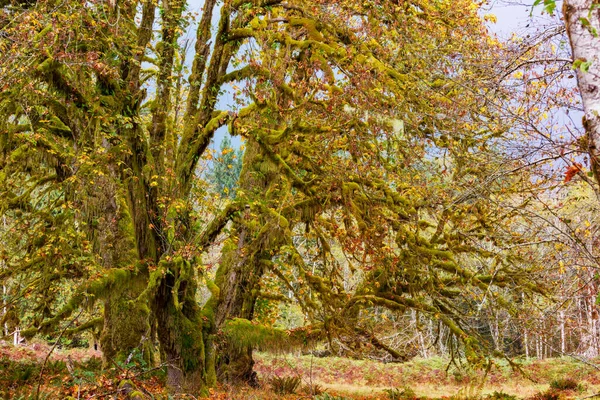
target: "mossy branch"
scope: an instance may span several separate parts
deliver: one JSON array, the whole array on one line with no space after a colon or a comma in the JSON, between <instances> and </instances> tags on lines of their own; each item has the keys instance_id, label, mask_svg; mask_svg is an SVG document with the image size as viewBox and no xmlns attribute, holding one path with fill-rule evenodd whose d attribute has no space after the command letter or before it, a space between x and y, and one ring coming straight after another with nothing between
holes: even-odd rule
<instances>
[{"instance_id":1,"label":"mossy branch","mask_svg":"<svg viewBox=\"0 0 600 400\"><path fill-rule=\"evenodd\" d=\"M117 286L125 285L131 276L131 271L122 269L112 269L100 277L90 281L85 284L72 296L64 307L53 317L41 323L37 329L26 330L32 336L40 332L44 332L53 327L66 318L67 318L82 304L84 300L88 299L92 302L99 298L103 298L108 294Z\"/></svg>"},{"instance_id":2,"label":"mossy branch","mask_svg":"<svg viewBox=\"0 0 600 400\"><path fill-rule=\"evenodd\" d=\"M86 330L91 329L102 326L104 322L104 318L100 317L98 317L80 325L74 328L68 329L64 332L64 336L65 336L69 337Z\"/></svg>"},{"instance_id":3,"label":"mossy branch","mask_svg":"<svg viewBox=\"0 0 600 400\"><path fill-rule=\"evenodd\" d=\"M199 249L206 249L215 239L225 227L230 220L235 216L235 214L242 210L242 203L238 202L230 202L220 214L213 219L201 235L195 242Z\"/></svg>"},{"instance_id":4,"label":"mossy branch","mask_svg":"<svg viewBox=\"0 0 600 400\"><path fill-rule=\"evenodd\" d=\"M235 318L227 321L222 329L228 340L234 346L241 349L250 347L254 349L281 352L290 351L304 346L316 336L319 336L319 328L303 329L298 329L289 331L281 329L266 326L241 318Z\"/></svg>"}]
</instances>

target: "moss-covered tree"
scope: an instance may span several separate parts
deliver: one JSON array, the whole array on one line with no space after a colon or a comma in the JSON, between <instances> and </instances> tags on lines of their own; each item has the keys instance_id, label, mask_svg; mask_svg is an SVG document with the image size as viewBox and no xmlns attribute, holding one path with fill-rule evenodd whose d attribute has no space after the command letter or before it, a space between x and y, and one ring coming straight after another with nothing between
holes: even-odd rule
<instances>
[{"instance_id":1,"label":"moss-covered tree","mask_svg":"<svg viewBox=\"0 0 600 400\"><path fill-rule=\"evenodd\" d=\"M483 56L494 49L472 1L368 2L330 1L226 0L218 9L216 0L206 0L199 20L189 74L183 66L184 48L179 43L188 22L184 0L98 3L44 0L3 7L0 15L3 82L0 103L2 139L2 210L25 225L44 216L66 221L80 241L97 243L80 251L96 260L93 269L81 275L81 285L64 307L44 310L32 331L51 330L81 305L102 298L104 310L103 341L107 358L127 355L136 347L149 348L156 337L172 391L200 392L215 382L217 360L228 379L252 380L251 344L237 341L236 327L248 329L265 275L275 276L291 291L315 324L314 332L327 334L348 328L341 316L358 316L357 307L374 304L396 310L413 309L439 317L472 352L479 349L448 302L459 291L474 287L485 291L517 274L508 267L498 280L461 265L457 257L465 252L495 257L474 246L474 238L484 240L490 214L486 207L491 191L469 191L473 181L491 190L489 162L474 149L482 150L503 129L485 105L490 92L484 85L490 67ZM246 137L247 147L238 195L224 210L216 210L209 224L194 206L201 200L196 169L217 128L227 125L231 134ZM23 252L6 275L34 273L45 283L71 278L72 264L65 262L56 277L45 257L32 264L29 251ZM209 280L198 256L232 219L234 231L226 243L215 283ZM349 291L340 286L338 263L329 251L334 242L346 252L351 268L364 270L369 281L359 291ZM218 96L227 84L244 86L243 107L227 110L217 109ZM307 266L312 256L296 246L302 229L317 242L318 267ZM197 302L196 289L204 277L213 296L202 308ZM230 333L218 356L214 344L219 330ZM60 241L70 258L80 242L69 239ZM40 201L43 191L60 200ZM102 194L89 196L104 181ZM220 13L216 27L211 26L214 13ZM32 291L43 287L33 281Z\"/></svg>"}]
</instances>

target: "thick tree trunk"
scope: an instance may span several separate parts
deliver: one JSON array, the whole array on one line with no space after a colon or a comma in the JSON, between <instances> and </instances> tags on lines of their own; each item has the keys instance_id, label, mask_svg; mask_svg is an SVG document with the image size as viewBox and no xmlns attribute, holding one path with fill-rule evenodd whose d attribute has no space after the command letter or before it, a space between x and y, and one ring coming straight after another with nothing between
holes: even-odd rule
<instances>
[{"instance_id":1,"label":"thick tree trunk","mask_svg":"<svg viewBox=\"0 0 600 400\"><path fill-rule=\"evenodd\" d=\"M166 273L160 284L154 302L154 311L157 322L157 332L163 358L163 362L168 362L167 375L167 384L171 392L180 393L204 394L208 385L215 380L210 377L214 375L206 356L202 314L195 297L196 291L195 277L190 262L177 258L172 262L161 262L161 267L168 268L169 273Z\"/></svg>"},{"instance_id":2,"label":"thick tree trunk","mask_svg":"<svg viewBox=\"0 0 600 400\"><path fill-rule=\"evenodd\" d=\"M168 236L161 229L162 225L159 219L160 214L157 209L154 195L142 196L136 195L143 192L139 186L131 197L130 204L136 233L138 257L141 264L152 270L159 271L160 275L151 275L150 280L146 279L147 289L153 293L148 299L156 322L156 332L162 359L167 365L167 385L171 393L206 394L207 386L214 382L214 368L207 359L205 349L207 337L204 333L204 325L203 316L196 300L196 277L194 268L189 260L185 260L180 256L165 254L167 246L162 240Z\"/></svg>"},{"instance_id":3,"label":"thick tree trunk","mask_svg":"<svg viewBox=\"0 0 600 400\"><path fill-rule=\"evenodd\" d=\"M100 338L100 342L105 364L109 365L113 362L124 362L137 348L141 353L147 363L153 363L153 347L150 338L149 311L146 306L133 300L145 289L147 280L140 277L133 277L127 281L126 285L111 291L104 303L104 325L102 334Z\"/></svg>"},{"instance_id":4,"label":"thick tree trunk","mask_svg":"<svg viewBox=\"0 0 600 400\"><path fill-rule=\"evenodd\" d=\"M282 243L282 233L275 229L265 231L268 221L263 217L258 222L249 209L245 214L234 222L233 233L223 249L220 265L215 282L220 291L215 320L217 330L221 329L229 318L242 318L250 320L254 318L255 306L260 287L260 281L265 271L264 261L269 261L273 253ZM277 168L262 152L258 144L250 140L244 155L244 163L239 182L240 189L245 193L268 201L267 194L279 180L277 172ZM257 375L253 370L252 348L237 345L233 343L224 343L218 355L217 372L220 381L235 384L243 383L253 385L258 385Z\"/></svg>"},{"instance_id":5,"label":"thick tree trunk","mask_svg":"<svg viewBox=\"0 0 600 400\"><path fill-rule=\"evenodd\" d=\"M599 184L600 182L600 37L598 33L600 29L600 9L591 7L596 5L594 0L565 0L563 4L563 11L567 33L570 41L577 72L578 84L582 99L585 112L583 122L587 137L587 150L590 154L591 168Z\"/></svg>"},{"instance_id":6,"label":"thick tree trunk","mask_svg":"<svg viewBox=\"0 0 600 400\"><path fill-rule=\"evenodd\" d=\"M237 242L230 240L223 249L221 262L216 283L220 289L220 296L216 316L216 329L221 329L228 318L241 318L252 320L254 316L254 309L260 279L264 272L259 259L250 258L243 253L248 245L246 238L252 234L246 227L240 226L236 231L238 238ZM253 370L254 362L252 356L252 348L238 346L232 343L224 343L218 358L218 376L220 381L234 384L245 383L255 386L258 382L256 374Z\"/></svg>"},{"instance_id":7,"label":"thick tree trunk","mask_svg":"<svg viewBox=\"0 0 600 400\"><path fill-rule=\"evenodd\" d=\"M150 340L149 311L147 306L134 301L147 286L147 275L140 271L136 271L121 282L116 282L113 287L109 288L108 294L104 301L104 325L100 340L105 365L109 365L114 362L126 360L136 349L141 352L148 363L153 361L153 347ZM89 215L96 222L96 250L101 258L102 266L108 271L113 268L126 269L137 265L137 255L135 249L135 241L131 218L125 201L112 177L99 182L99 186L104 190L95 192L86 200L93 205L95 199L102 207L97 211L97 215Z\"/></svg>"}]
</instances>

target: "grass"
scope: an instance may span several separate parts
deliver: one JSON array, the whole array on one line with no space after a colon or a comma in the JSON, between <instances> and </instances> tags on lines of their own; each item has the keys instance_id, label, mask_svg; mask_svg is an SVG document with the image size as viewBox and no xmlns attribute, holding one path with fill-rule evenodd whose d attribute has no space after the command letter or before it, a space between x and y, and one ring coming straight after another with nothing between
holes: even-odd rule
<instances>
[{"instance_id":1,"label":"grass","mask_svg":"<svg viewBox=\"0 0 600 400\"><path fill-rule=\"evenodd\" d=\"M303 355L274 355L262 353L256 355L257 363L256 369L260 377L264 379L279 375L283 376L292 375L302 376L304 380L320 385L333 393L359 398L380 398L386 389L411 387L419 398L473 398L491 396L496 392L523 399L548 390L552 382L574 381L582 382L585 390L576 394L582 396L600 392L600 372L588 365L566 358L521 361L521 366L526 376L512 369L505 360L497 360L488 375L484 385L480 388L482 374L460 369L454 366L448 367L448 361L441 358L415 359L407 363L387 364L366 360L356 360L334 357L321 358Z\"/></svg>"},{"instance_id":2,"label":"grass","mask_svg":"<svg viewBox=\"0 0 600 400\"><path fill-rule=\"evenodd\" d=\"M320 399L376 399L407 398L460 400L487 399L494 400L533 399L546 400L555 394L561 400L580 398L600 392L600 372L590 366L568 359L528 360L521 363L522 369L530 379L511 369L507 362L498 360L488 375L484 385L480 386L482 374L448 365L448 361L441 358L415 359L406 363L385 364L380 362L333 357L321 358L303 355L257 353L255 367L264 387L256 389L243 387L220 387L212 391L211 400L253 400L308 399L322 391ZM102 371L97 353L80 349L75 351L61 350L52 355L44 370L44 378L40 399L62 399L69 395L73 397L103 399L102 393L112 396L124 371L114 368ZM0 346L0 399L26 399L37 385L40 368L49 348L38 344L25 347ZM163 376L156 374L154 376L146 375L135 383L158 399L167 398L164 388ZM75 371L68 371L65 363L67 359L74 360ZM299 382L287 382L291 377L299 377ZM410 396L400 396L407 392Z\"/></svg>"}]
</instances>

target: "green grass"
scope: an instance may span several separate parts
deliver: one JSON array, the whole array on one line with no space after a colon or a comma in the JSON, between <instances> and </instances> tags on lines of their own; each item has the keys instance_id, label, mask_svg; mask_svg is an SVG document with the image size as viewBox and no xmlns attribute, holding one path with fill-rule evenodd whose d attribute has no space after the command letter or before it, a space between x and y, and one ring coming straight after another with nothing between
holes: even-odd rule
<instances>
[{"instance_id":1,"label":"green grass","mask_svg":"<svg viewBox=\"0 0 600 400\"><path fill-rule=\"evenodd\" d=\"M363 398L378 398L385 399L385 391L397 388L411 387L420 398L454 398L458 399L487 398L493 399L512 398L527 398L549 389L551 383L567 379L582 382L585 389L580 395L591 394L600 391L600 372L585 364L566 358L539 360L524 360L519 363L525 375L512 369L506 360L496 360L482 387L483 373L449 365L449 361L441 358L415 359L409 362L388 364L367 360L355 360L337 357L315 357L308 355L276 355L261 353L256 355L257 363L256 370L263 379L276 375L298 375L336 393Z\"/></svg>"}]
</instances>

